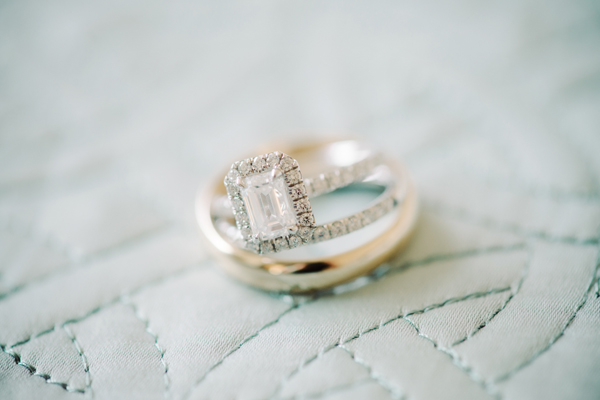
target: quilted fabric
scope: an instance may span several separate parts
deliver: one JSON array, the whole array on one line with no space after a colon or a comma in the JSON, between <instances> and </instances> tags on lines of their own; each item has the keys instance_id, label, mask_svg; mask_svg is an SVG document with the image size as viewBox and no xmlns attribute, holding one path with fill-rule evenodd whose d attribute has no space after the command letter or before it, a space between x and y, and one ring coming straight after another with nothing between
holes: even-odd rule
<instances>
[{"instance_id":1,"label":"quilted fabric","mask_svg":"<svg viewBox=\"0 0 600 400\"><path fill-rule=\"evenodd\" d=\"M253 2L21 1L0 3L0 399L281 399L304 398L345 399L592 399L600 397L600 295L598 287L598 255L600 216L600 32L597 3L581 1L419 2L327 1ZM350 132L406 162L421 196L422 210L415 238L401 258L360 288L333 296L309 298L270 295L231 281L206 255L198 239L193 212L194 193L214 172L257 144L277 138L299 139L306 132Z\"/></svg>"}]
</instances>

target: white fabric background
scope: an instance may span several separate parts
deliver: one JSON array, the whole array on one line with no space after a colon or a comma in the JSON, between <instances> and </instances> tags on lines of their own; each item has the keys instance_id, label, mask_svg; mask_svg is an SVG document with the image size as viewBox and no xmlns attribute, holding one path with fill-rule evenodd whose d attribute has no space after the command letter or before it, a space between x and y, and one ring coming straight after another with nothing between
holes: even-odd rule
<instances>
[{"instance_id":1,"label":"white fabric background","mask_svg":"<svg viewBox=\"0 0 600 400\"><path fill-rule=\"evenodd\" d=\"M400 2L368 1L212 2L72 1L40 2L4 1L0 6L0 294L0 397L7 399L161 399L258 399L281 398L367 399L488 399L591 399L600 397L600 305L597 276L600 211L600 11L594 1ZM423 200L422 214L414 241L389 274L353 292L315 299L278 298L240 285L223 276L199 245L193 214L194 192L212 173L258 143L284 135L297 139L304 132L351 132L407 162Z\"/></svg>"}]
</instances>

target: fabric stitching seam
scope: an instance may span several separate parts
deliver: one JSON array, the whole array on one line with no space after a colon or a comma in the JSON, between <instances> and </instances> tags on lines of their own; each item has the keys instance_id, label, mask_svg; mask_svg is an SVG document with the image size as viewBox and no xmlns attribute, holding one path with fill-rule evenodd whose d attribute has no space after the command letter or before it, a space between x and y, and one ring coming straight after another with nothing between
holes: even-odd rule
<instances>
[{"instance_id":1,"label":"fabric stitching seam","mask_svg":"<svg viewBox=\"0 0 600 400\"><path fill-rule=\"evenodd\" d=\"M91 388L92 381L91 377L89 364L86 356L83 351L83 349L81 345L67 324L63 325L63 329L71 340L80 357L81 358L85 374L85 393L89 393L91 398L94 398L92 387Z\"/></svg>"},{"instance_id":2,"label":"fabric stitching seam","mask_svg":"<svg viewBox=\"0 0 600 400\"><path fill-rule=\"evenodd\" d=\"M220 359L209 367L206 372L193 383L186 391L182 397L182 400L189 398L192 394L215 368L222 364L227 358L237 351L247 343L255 338L263 331L279 322L281 318L290 312L300 307L300 304L294 304L283 312L273 320L268 322L255 332L242 340L239 344L229 351Z\"/></svg>"},{"instance_id":3,"label":"fabric stitching seam","mask_svg":"<svg viewBox=\"0 0 600 400\"><path fill-rule=\"evenodd\" d=\"M395 321L411 315L422 314L432 310L440 308L446 305L452 304L467 300L474 298L484 297L493 294L509 291L512 288L510 287L494 288L484 292L474 292L464 296L450 298L442 302L429 305L423 308L400 314L394 317L362 331L345 340L340 339L338 342L331 344L325 347L315 355L308 358L302 361L299 366L292 371L283 379L269 398L276 398L282 389L288 381L305 367L323 356L329 351L336 347L344 345L369 333L377 330Z\"/></svg>"},{"instance_id":4,"label":"fabric stitching seam","mask_svg":"<svg viewBox=\"0 0 600 400\"><path fill-rule=\"evenodd\" d=\"M154 345L158 351L160 356L160 362L163 368L164 397L169 399L170 391L170 380L168 374L169 369L167 364L164 358L166 350L159 344L159 340L158 335L151 330L149 323L149 319L142 315L139 309L131 299L127 296L123 296L121 299L122 303L130 307L133 310L135 317L143 323L145 327L145 331L151 336L154 342Z\"/></svg>"}]
</instances>

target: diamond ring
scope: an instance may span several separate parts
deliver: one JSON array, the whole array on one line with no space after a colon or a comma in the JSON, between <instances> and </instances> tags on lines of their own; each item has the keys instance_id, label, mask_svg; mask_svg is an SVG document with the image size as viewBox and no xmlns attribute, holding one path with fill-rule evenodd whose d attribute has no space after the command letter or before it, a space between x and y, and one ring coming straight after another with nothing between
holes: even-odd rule
<instances>
[{"instance_id":1,"label":"diamond ring","mask_svg":"<svg viewBox=\"0 0 600 400\"><path fill-rule=\"evenodd\" d=\"M204 236L228 272L245 282L264 289L291 292L303 292L330 287L367 272L389 257L406 241L414 225L417 213L416 196L404 169L393 161L355 141L338 141L269 152L232 163L221 184L215 183L199 195L197 203L197 217ZM358 187L364 190L378 188L378 195L362 209L321 222L314 215L312 202L331 192L338 193L348 187ZM367 237L362 243L354 244L337 255L333 239L343 248L342 239L356 231L366 232L368 227L378 225L374 233L361 235ZM329 245L329 255L315 255L314 247ZM333 208L339 205L334 201Z\"/></svg>"}]
</instances>

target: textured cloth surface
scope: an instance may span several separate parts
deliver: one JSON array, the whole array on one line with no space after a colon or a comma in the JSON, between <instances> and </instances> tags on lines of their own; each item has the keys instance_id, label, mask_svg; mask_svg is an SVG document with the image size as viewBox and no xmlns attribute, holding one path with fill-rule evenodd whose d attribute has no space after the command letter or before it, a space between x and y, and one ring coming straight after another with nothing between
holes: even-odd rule
<instances>
[{"instance_id":1,"label":"textured cloth surface","mask_svg":"<svg viewBox=\"0 0 600 400\"><path fill-rule=\"evenodd\" d=\"M0 345L0 399L242 399L299 398L348 399L597 399L600 395L600 302L597 276L600 211L600 13L595 2L506 1L491 3L464 1L375 2L371 1L211 2L71 1L41 2L5 0L0 6ZM224 276L199 243L193 212L194 193L214 172L257 144L284 136L297 140L306 132L350 132L406 162L420 194L423 208L413 242L387 273L355 291L309 299L272 296L239 284Z\"/></svg>"}]
</instances>

